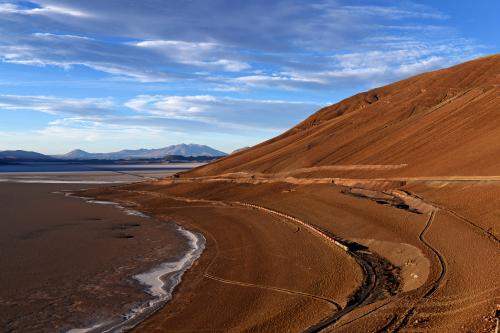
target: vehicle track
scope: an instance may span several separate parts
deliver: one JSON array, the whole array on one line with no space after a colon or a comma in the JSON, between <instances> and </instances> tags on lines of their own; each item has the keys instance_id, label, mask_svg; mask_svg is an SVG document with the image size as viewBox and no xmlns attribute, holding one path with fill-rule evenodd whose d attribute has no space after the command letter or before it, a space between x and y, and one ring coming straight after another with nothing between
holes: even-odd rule
<instances>
[{"instance_id":1,"label":"vehicle track","mask_svg":"<svg viewBox=\"0 0 500 333\"><path fill-rule=\"evenodd\" d=\"M429 250L430 250L435 254L438 259L440 266L440 273L438 277L431 288L423 297L424 298L430 297L434 293L441 283L446 273L447 269L445 260L443 255L427 241L424 237L424 235L431 225L435 218L436 212L432 211L430 214L429 218L425 227L422 231L419 236L419 240L427 246Z\"/></svg>"},{"instance_id":2,"label":"vehicle track","mask_svg":"<svg viewBox=\"0 0 500 333\"><path fill-rule=\"evenodd\" d=\"M434 220L436 214L433 210L430 214L425 226L420 233L418 239L437 257L440 269L439 275L436 279L431 285L429 289L416 301L404 315L401 320L396 323L396 325L392 331L395 333L399 332L408 325L408 323L411 318L415 313L416 308L419 302L424 299L428 298L433 295L441 283L446 273L446 263L443 255L426 240L424 236Z\"/></svg>"},{"instance_id":3,"label":"vehicle track","mask_svg":"<svg viewBox=\"0 0 500 333\"><path fill-rule=\"evenodd\" d=\"M438 277L433 283L426 293L422 295L418 301L414 302L412 306L405 312L402 319L398 320L398 316L392 316L386 324L376 332L381 333L390 331L392 326L394 332L398 332L406 326L412 317L418 317L426 311L421 311L422 307L429 307L440 306L442 302L432 302L419 306L421 300L430 298L435 292L441 283L446 273L446 263L443 255L425 239L425 234L430 227L435 217L436 211L432 211L424 228L419 235L419 239L429 250L433 252L439 262L440 272ZM448 214L457 219L469 225L474 230L483 236L499 244L498 238L495 235L476 224L472 221L452 210L429 201L419 198L423 201L443 212ZM351 323L374 312L387 305L392 302L388 302L371 311L338 327L339 328ZM471 305L466 305L445 313L457 313L471 307ZM460 303L466 301L458 295L456 300L443 303ZM489 300L494 299L494 297L486 300L481 300L474 303L474 305L486 303ZM430 316L437 316L446 312L435 313L432 311ZM476 295L467 296L464 298L478 298L480 293ZM498 287L492 288L497 289Z\"/></svg>"},{"instance_id":4,"label":"vehicle track","mask_svg":"<svg viewBox=\"0 0 500 333\"><path fill-rule=\"evenodd\" d=\"M210 274L206 273L204 275L205 277L222 283L240 286L245 287L249 287L263 289L298 296L302 296L307 297L326 302L335 307L337 311L343 309L338 303L331 299L324 297L298 291L282 288L270 286L256 284L224 279Z\"/></svg>"},{"instance_id":5,"label":"vehicle track","mask_svg":"<svg viewBox=\"0 0 500 333\"><path fill-rule=\"evenodd\" d=\"M303 332L308 333L318 332L324 329L333 324L352 311L358 307L362 306L370 297L374 291L377 283L377 275L374 269L367 260L361 257L351 254L362 268L364 273L364 281L362 285L358 290L353 300L349 301L346 307L334 314L330 317L312 326Z\"/></svg>"},{"instance_id":6,"label":"vehicle track","mask_svg":"<svg viewBox=\"0 0 500 333\"><path fill-rule=\"evenodd\" d=\"M452 314L461 312L474 307L479 306L477 305L488 303L493 300L499 298L497 297L489 297L491 298L486 298L476 302L468 303L467 305L459 307L455 307L451 310L441 311L421 311L419 308L419 313L415 316L420 317L433 317Z\"/></svg>"},{"instance_id":7,"label":"vehicle track","mask_svg":"<svg viewBox=\"0 0 500 333\"><path fill-rule=\"evenodd\" d=\"M295 217L264 207L252 204L244 203L236 203L249 207L261 210L261 211L285 218L300 225L304 226L336 246L339 247L355 259L362 269L364 274L364 279L363 283L348 303L346 307L335 313L331 316L320 322L313 325L303 332L306 333L318 332L326 328L336 322L355 309L361 306L369 303L379 298L386 289L387 277L384 267L380 262L383 259L376 256L368 251L351 249L345 244L339 241L329 233L316 226L310 224Z\"/></svg>"},{"instance_id":8,"label":"vehicle track","mask_svg":"<svg viewBox=\"0 0 500 333\"><path fill-rule=\"evenodd\" d=\"M412 318L418 317L422 313L421 309L427 306L440 305L431 301L425 304L419 304L425 299L431 298L442 283L447 271L446 261L443 255L426 240L425 236L434 221L436 212L432 211L418 237L419 241L435 256L438 264L439 273L437 277L423 294L421 293L418 299L412 302L402 316L395 314L388 318L388 322L376 332L399 332L406 329ZM337 312L327 319L308 328L305 332L316 332L327 328L355 309L370 302L377 282L377 277L372 266L360 254L353 251L347 251L358 263L364 271L365 279L359 298L346 306L344 309L337 307ZM191 203L195 202L208 204L210 207L243 208L250 204L236 202L199 199L171 196L165 194L146 191L126 191L145 194ZM494 235L473 222L452 210L424 200L428 203L469 225L478 232L489 239L499 243L499 239ZM332 328L334 330L346 326L383 308L401 298L395 298L380 305L359 317ZM204 276L220 282L250 287L269 289L268 287L223 279L213 276L205 272ZM283 216L288 219L284 214L264 207L251 206L273 215ZM307 225L306 229L311 228L329 238L332 237L304 221L297 225L300 231L299 225ZM291 290L271 287L275 291L297 293L302 293ZM281 181L295 183L303 180L298 178L290 181L282 179L272 179L276 181ZM325 179L313 179L304 183L328 182ZM237 179L218 179L210 179L210 181L227 181L232 182ZM446 179L450 181L467 181L475 179ZM253 183L259 179L253 178L247 181ZM302 296L316 297L316 295L305 294ZM298 221L294 218L288 221L293 223ZM500 179L489 179L489 181L500 181ZM198 181L195 179L188 179L188 181Z\"/></svg>"},{"instance_id":9,"label":"vehicle track","mask_svg":"<svg viewBox=\"0 0 500 333\"><path fill-rule=\"evenodd\" d=\"M498 284L493 287L479 291L480 292L473 292L457 294L446 296L434 297L432 304L437 306L444 305L448 305L457 303L466 302L470 301L479 297L483 297L483 295L490 293L494 291L499 291L500 287Z\"/></svg>"},{"instance_id":10,"label":"vehicle track","mask_svg":"<svg viewBox=\"0 0 500 333\"><path fill-rule=\"evenodd\" d=\"M475 229L482 233L491 240L495 241L495 242L500 244L500 241L494 234L478 225L469 219L452 210L445 207L441 207L437 205L435 206L438 207L442 210L445 211L456 218L468 224L474 228Z\"/></svg>"},{"instance_id":11,"label":"vehicle track","mask_svg":"<svg viewBox=\"0 0 500 333\"><path fill-rule=\"evenodd\" d=\"M364 280L362 286L358 289L345 308L341 308L339 304L335 302L336 306L336 312L331 316L320 322L313 325L304 331L308 333L317 332L331 325L339 320L346 315L362 305L367 304L377 299L384 293L387 282L386 280L387 276L384 266L380 262L383 258L377 257L368 251L362 250L351 250L348 246L320 228L294 217L269 208L253 204L238 202L231 202L201 199L194 199L169 195L147 191L142 191L120 190L126 192L130 192L167 198L185 202L198 202L209 203L215 206L230 208L237 208L256 209L274 217L278 216L296 225L300 229L302 227L325 240L331 244L341 249L354 258L363 271L364 275ZM323 297L279 288L248 284L240 282L227 280L216 277L208 273L209 268L215 262L215 257L205 271L204 276L221 282L235 284L248 287L258 287L271 290L298 294L324 300L333 301Z\"/></svg>"},{"instance_id":12,"label":"vehicle track","mask_svg":"<svg viewBox=\"0 0 500 333\"><path fill-rule=\"evenodd\" d=\"M477 224L471 220L467 218L455 211L442 205L436 203L430 200L426 200L419 196L414 193L406 190L402 192L419 199L423 202L429 205L447 213L471 226L476 232L478 232L484 236L497 243L500 243L500 240L493 233Z\"/></svg>"}]
</instances>

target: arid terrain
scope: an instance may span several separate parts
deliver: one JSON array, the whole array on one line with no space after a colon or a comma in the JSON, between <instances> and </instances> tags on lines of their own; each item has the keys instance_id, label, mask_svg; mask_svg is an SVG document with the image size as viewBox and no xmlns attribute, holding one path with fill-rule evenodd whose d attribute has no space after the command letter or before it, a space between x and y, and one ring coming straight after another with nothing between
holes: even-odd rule
<instances>
[{"instance_id":1,"label":"arid terrain","mask_svg":"<svg viewBox=\"0 0 500 333\"><path fill-rule=\"evenodd\" d=\"M160 180L88 190L85 195L118 202L135 202L139 209L164 221L173 221L206 236L206 250L185 277L172 301L137 327L138 332L495 332L495 311L500 303L500 223L500 55L495 55L434 72L423 74L360 94L323 109L280 136L191 171Z\"/></svg>"},{"instance_id":2,"label":"arid terrain","mask_svg":"<svg viewBox=\"0 0 500 333\"><path fill-rule=\"evenodd\" d=\"M186 240L173 224L161 224L136 212L132 208L118 207L109 203L98 203L71 196L70 192L87 187L109 186L109 183L128 183L150 177L159 176L160 172L143 171L124 174L108 172L39 173L0 173L0 265L0 332L66 332L71 329L88 327L117 318L152 298L132 275L144 272L166 261L174 261L187 250ZM162 176L168 175L169 171L163 171Z\"/></svg>"}]
</instances>

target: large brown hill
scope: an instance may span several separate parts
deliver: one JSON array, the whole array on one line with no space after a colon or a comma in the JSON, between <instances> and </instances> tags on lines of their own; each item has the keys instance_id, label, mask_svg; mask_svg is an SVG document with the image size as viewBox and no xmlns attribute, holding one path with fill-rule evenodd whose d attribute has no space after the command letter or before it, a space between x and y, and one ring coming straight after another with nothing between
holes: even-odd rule
<instances>
[{"instance_id":1,"label":"large brown hill","mask_svg":"<svg viewBox=\"0 0 500 333\"><path fill-rule=\"evenodd\" d=\"M308 168L299 172L302 177L323 176L385 177L392 176L449 176L500 175L500 55L493 55L471 61L449 68L422 74L385 86L355 95L336 104L323 108L293 128L279 136L253 147L192 171L188 176L202 176L244 171L252 173L279 173Z\"/></svg>"}]
</instances>

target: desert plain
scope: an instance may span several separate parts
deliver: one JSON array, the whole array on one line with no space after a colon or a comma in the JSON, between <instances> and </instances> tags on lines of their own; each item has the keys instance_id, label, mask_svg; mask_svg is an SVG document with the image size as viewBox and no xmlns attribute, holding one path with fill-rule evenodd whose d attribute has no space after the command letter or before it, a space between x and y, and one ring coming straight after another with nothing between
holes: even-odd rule
<instances>
[{"instance_id":1,"label":"desert plain","mask_svg":"<svg viewBox=\"0 0 500 333\"><path fill-rule=\"evenodd\" d=\"M500 57L493 55L446 69L420 75L357 95L320 111L280 136L207 165L163 179L82 191L82 195L118 202L132 202L142 211L160 221L174 221L205 236L207 246L201 257L187 273L170 302L135 328L136 332L493 332L498 322L495 315L499 303L500 265L499 249L500 181L499 147Z\"/></svg>"},{"instance_id":2,"label":"desert plain","mask_svg":"<svg viewBox=\"0 0 500 333\"><path fill-rule=\"evenodd\" d=\"M59 211L53 211L52 225L38 231L29 225L38 212L28 205L22 208L28 232L12 229L16 237L2 237L2 242L15 242L22 254L24 239L34 242L43 235L40 246L52 245L57 256L38 259L49 267L58 260L67 273L66 283L73 281L79 286L89 285L93 278L116 285L103 289L95 283L95 291L114 291L115 307L124 307L141 298L139 289L122 279L174 255L182 245L168 230L175 223L204 237L205 245L202 255L184 275L171 300L131 329L135 332L493 332L497 325L500 279L500 171L499 154L500 56L494 55L441 70L420 75L359 94L321 110L280 136L197 168L166 176L139 177L138 182L83 186L66 184L76 195L129 207L151 217L150 221L124 224L122 213L112 206L86 210L76 198L62 196ZM10 319L2 324L9 328L37 328L23 324L53 320L35 315L50 289L50 274L30 270L28 265L17 262L13 254L1 263L11 271L28 267L23 279L4 280L1 284L10 286L1 293L4 317L18 305L32 309L32 317ZM61 191L63 185L4 184L3 210L19 211L24 195ZM89 306L106 318L98 306L104 302L92 296L92 288L83 290L63 284L56 287L73 291L71 310ZM79 233L80 251L67 244L50 243L50 233L64 233L71 228L82 228ZM125 271L119 280L111 273L95 274L106 267ZM69 300L55 298L48 306L63 309ZM81 269L87 262L80 256L89 254L97 259L88 268ZM10 292L30 303L16 302ZM147 255L162 248L163 255ZM152 260L136 261L139 254ZM44 313L65 313L57 310Z\"/></svg>"}]
</instances>

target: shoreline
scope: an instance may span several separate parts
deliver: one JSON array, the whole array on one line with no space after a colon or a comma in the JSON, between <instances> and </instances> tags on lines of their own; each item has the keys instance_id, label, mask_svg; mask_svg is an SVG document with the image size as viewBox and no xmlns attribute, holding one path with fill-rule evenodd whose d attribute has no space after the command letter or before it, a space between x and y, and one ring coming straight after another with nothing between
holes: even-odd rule
<instances>
[{"instance_id":1,"label":"shoreline","mask_svg":"<svg viewBox=\"0 0 500 333\"><path fill-rule=\"evenodd\" d=\"M161 308L174 297L174 291L182 281L182 277L201 256L205 248L206 242L205 238L201 233L188 230L182 226L172 222L175 226L178 233L185 237L188 242L188 249L184 254L174 261L167 261L153 267L142 273L136 274L128 277L142 286L142 291L154 297L130 309L127 313L119 315L119 319L112 318L106 321L93 324L92 326L83 328L73 328L66 331L66 333L118 332L125 332L130 331ZM77 196L72 192L61 191L65 196L83 199L86 203L102 205L110 205L114 206L125 214L139 216L145 218L151 218L151 217L139 211L130 209L123 206L116 202L97 200L93 198Z\"/></svg>"},{"instance_id":2,"label":"shoreline","mask_svg":"<svg viewBox=\"0 0 500 333\"><path fill-rule=\"evenodd\" d=\"M15 331L37 330L78 333L93 332L122 332L130 330L170 301L184 274L201 255L205 247L205 239L202 234L185 229L174 221L164 223L137 210L133 203L96 200L93 196L78 197L78 192L91 190L83 184L95 184L92 189L109 186L111 178L104 181L88 182L84 180L46 182L37 180L24 183L13 180L1 182L4 207L3 232L10 245L6 249L18 249L18 252L7 251L2 263L6 265L6 271L0 277L6 288L0 297L0 307L5 315L0 322L0 326ZM24 262L35 261L41 264L28 271L22 269ZM25 286L26 295L10 293L21 283ZM27 280L33 273L40 277L32 283L16 282ZM53 309L44 312L42 307L49 301L55 304ZM28 320L8 320L23 313ZM62 275L66 276L63 283L53 283ZM22 213L17 213L18 203L23 207Z\"/></svg>"},{"instance_id":3,"label":"shoreline","mask_svg":"<svg viewBox=\"0 0 500 333\"><path fill-rule=\"evenodd\" d=\"M68 171L51 170L15 171L7 172L0 169L0 183L18 183L63 184L93 184L97 185L104 184L112 185L117 184L128 184L151 180L156 180L173 174L180 171L188 170L194 165L179 165L174 168L162 169L149 168L141 169L136 169L130 170L125 167L112 170L100 169L92 170L66 170Z\"/></svg>"},{"instance_id":4,"label":"shoreline","mask_svg":"<svg viewBox=\"0 0 500 333\"><path fill-rule=\"evenodd\" d=\"M112 201L133 202L154 216L171 218L207 236L207 250L194 267L188 271L171 301L135 328L132 332L167 331L196 331L210 328L214 331L243 331L255 325L266 331L263 327L281 327L281 331L302 331L338 311L338 304L344 305L362 281L361 272L350 256L346 256L343 250L318 241L318 237L302 228L291 225L258 210L229 204L223 201L215 201L192 198L184 199L143 190L156 185L148 182L129 186L85 192L84 195ZM339 280L330 278L338 275L338 271L345 272ZM291 272L283 267L295 267ZM324 286L320 292L317 288L318 284ZM317 272L326 273L318 277ZM258 303L259 311L254 311ZM193 318L192 313L198 314Z\"/></svg>"},{"instance_id":5,"label":"shoreline","mask_svg":"<svg viewBox=\"0 0 500 333\"><path fill-rule=\"evenodd\" d=\"M10 179L0 179L0 182L16 183L37 184L131 184L131 182L125 181L99 181L73 180L75 181L69 180L61 180L39 179L32 180L22 179L17 180Z\"/></svg>"}]
</instances>

